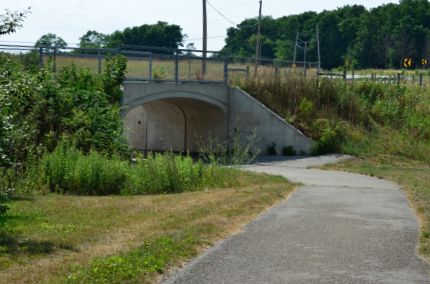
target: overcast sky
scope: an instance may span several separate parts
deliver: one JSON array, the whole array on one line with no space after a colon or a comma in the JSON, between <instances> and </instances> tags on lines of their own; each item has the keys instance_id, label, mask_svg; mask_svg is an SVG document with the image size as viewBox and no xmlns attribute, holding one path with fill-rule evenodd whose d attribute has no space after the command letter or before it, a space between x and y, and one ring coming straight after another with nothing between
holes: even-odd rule
<instances>
[{"instance_id":1,"label":"overcast sky","mask_svg":"<svg viewBox=\"0 0 430 284\"><path fill-rule=\"evenodd\" d=\"M32 12L24 23L24 27L15 34L0 37L1 42L7 41L19 43L34 43L41 35L51 32L60 36L71 46L76 45L80 37L88 30L96 30L103 33L110 33L116 30L121 30L125 27L156 23L158 21L164 21L180 25L188 36L188 41L194 42L197 48L201 48L202 22L201 9L203 0L123 0L119 1L105 0L0 0L0 15L5 9L16 10L23 9L30 6ZM394 1L382 0L311 0L294 1L288 0L263 0L263 14L275 17L300 13L306 11L317 11L328 10L350 4L360 4L370 8ZM243 19L256 16L258 12L258 0L208 0L216 8L234 23L240 23ZM216 13L212 7L208 4L208 32L209 36L208 45L209 50L220 50L223 46L227 28L234 25Z\"/></svg>"}]
</instances>

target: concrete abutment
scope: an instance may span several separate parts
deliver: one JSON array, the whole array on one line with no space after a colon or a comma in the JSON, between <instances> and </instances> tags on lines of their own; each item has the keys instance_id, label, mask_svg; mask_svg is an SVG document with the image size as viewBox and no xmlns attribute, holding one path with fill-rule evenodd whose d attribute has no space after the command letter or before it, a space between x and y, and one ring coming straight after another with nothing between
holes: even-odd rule
<instances>
[{"instance_id":1,"label":"concrete abutment","mask_svg":"<svg viewBox=\"0 0 430 284\"><path fill-rule=\"evenodd\" d=\"M189 83L177 84L136 82L126 81L123 85L124 89L123 108L123 117L126 129L126 133L130 146L138 150L153 151L163 151L196 152L200 143L206 143L209 138L225 141L230 139L233 132L238 131L244 136L251 135L255 133L257 137L256 145L263 154L270 143L276 143L278 154L283 146L292 146L298 152L310 152L313 142L299 131L261 103L239 88L234 88L218 83Z\"/></svg>"}]
</instances>

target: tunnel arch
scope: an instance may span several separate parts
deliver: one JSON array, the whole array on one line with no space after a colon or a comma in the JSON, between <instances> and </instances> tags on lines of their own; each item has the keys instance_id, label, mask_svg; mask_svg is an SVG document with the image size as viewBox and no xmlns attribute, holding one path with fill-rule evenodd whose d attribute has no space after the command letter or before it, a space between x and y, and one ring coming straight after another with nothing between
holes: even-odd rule
<instances>
[{"instance_id":1,"label":"tunnel arch","mask_svg":"<svg viewBox=\"0 0 430 284\"><path fill-rule=\"evenodd\" d=\"M152 94L138 99L128 104L124 117L127 138L131 147L138 150L149 151L166 151L189 152L197 152L199 143L207 143L209 138L225 141L227 138L227 108L223 103L212 98L195 93L173 93L164 92L162 93Z\"/></svg>"},{"instance_id":2,"label":"tunnel arch","mask_svg":"<svg viewBox=\"0 0 430 284\"><path fill-rule=\"evenodd\" d=\"M227 114L227 107L226 103L220 100L214 98L208 95L202 93L185 91L163 91L161 92L156 92L142 96L128 102L124 102L127 107L125 111L126 113L130 110L140 105L154 101L165 99L180 98L190 99L205 102L212 105L216 106L223 110Z\"/></svg>"}]
</instances>

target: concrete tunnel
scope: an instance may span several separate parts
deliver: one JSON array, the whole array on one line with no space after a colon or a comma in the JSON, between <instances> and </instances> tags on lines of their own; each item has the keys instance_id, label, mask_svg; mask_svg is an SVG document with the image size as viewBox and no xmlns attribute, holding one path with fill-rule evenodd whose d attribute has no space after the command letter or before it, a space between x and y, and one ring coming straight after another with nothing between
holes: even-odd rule
<instances>
[{"instance_id":1,"label":"concrete tunnel","mask_svg":"<svg viewBox=\"0 0 430 284\"><path fill-rule=\"evenodd\" d=\"M227 137L227 114L225 110L213 104L201 100L189 98L164 98L157 100L148 102L129 109L124 118L126 133L130 146L135 149L143 151L155 151L198 152L199 144L208 142L209 137L222 141L226 141Z\"/></svg>"}]
</instances>

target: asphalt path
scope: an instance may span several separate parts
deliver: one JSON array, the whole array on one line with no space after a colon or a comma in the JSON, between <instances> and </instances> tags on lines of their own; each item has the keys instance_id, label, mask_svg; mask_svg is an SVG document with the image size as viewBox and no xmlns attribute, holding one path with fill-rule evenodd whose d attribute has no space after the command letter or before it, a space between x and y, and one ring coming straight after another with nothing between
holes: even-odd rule
<instances>
[{"instance_id":1,"label":"asphalt path","mask_svg":"<svg viewBox=\"0 0 430 284\"><path fill-rule=\"evenodd\" d=\"M258 163L247 167L246 170L285 176L291 181L303 184L288 199L283 201L244 227L240 233L220 242L170 276L164 283L295 283L430 283L430 266L416 254L419 235L419 226L418 221L403 192L397 184L376 178L344 172L307 169L307 167L321 165L338 161L349 157L332 155L314 158L292 159L262 158Z\"/></svg>"}]
</instances>

